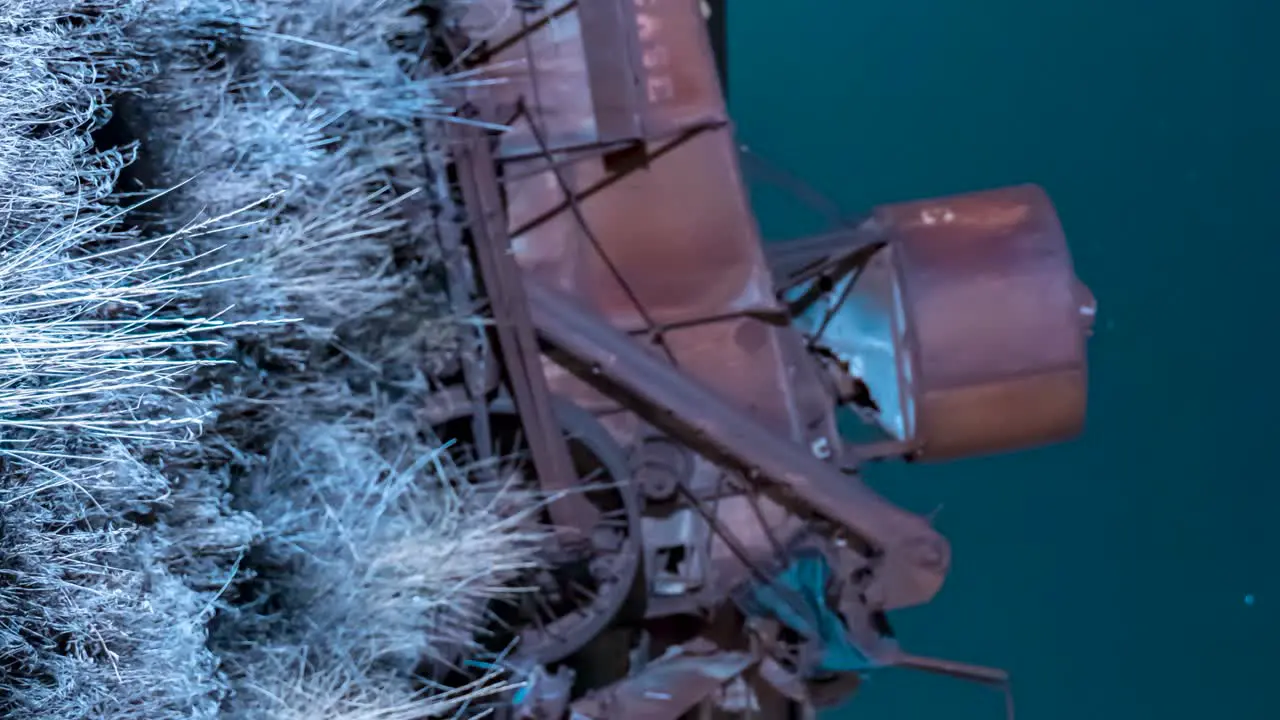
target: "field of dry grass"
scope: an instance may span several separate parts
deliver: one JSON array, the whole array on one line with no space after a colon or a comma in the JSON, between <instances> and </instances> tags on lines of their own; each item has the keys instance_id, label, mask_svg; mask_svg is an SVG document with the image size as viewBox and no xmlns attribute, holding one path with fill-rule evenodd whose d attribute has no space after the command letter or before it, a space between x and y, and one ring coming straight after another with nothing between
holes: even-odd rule
<instances>
[{"instance_id":1,"label":"field of dry grass","mask_svg":"<svg viewBox=\"0 0 1280 720\"><path fill-rule=\"evenodd\" d=\"M504 490L465 477L414 417L435 376L453 366L459 330L468 320L444 300L432 211L444 151L438 141L450 81L419 62L428 29L413 0L0 0L0 717L56 720L193 718L393 720L456 709L459 699L424 686L413 673L420 659L465 657L484 604L536 558L537 532L502 510Z\"/></svg>"}]
</instances>

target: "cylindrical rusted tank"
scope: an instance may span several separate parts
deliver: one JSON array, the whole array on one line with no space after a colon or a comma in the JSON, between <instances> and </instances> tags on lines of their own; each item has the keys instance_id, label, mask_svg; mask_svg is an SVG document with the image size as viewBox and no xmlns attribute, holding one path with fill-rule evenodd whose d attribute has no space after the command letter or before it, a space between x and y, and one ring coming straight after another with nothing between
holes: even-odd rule
<instances>
[{"instance_id":1,"label":"cylindrical rusted tank","mask_svg":"<svg viewBox=\"0 0 1280 720\"><path fill-rule=\"evenodd\" d=\"M1081 431L1085 414L1087 381L1085 340L1094 312L1094 298L1077 278L1062 228L1048 196L1037 186L1027 185L878 207L873 216L887 233L894 282L900 394L907 404L908 435L919 444L921 458L942 459L1006 451L1068 439Z\"/></svg>"}]
</instances>

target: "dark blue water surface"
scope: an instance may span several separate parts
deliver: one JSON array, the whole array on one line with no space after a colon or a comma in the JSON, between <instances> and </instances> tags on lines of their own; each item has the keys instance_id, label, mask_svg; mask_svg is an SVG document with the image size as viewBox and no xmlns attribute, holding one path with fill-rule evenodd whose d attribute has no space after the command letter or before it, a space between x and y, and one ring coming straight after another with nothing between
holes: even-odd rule
<instances>
[{"instance_id":1,"label":"dark blue water surface","mask_svg":"<svg viewBox=\"0 0 1280 720\"><path fill-rule=\"evenodd\" d=\"M1280 3L1238 0L1199 4L1129 0L896 0L892 2L730 0L731 101L743 142L809 181L851 213L876 203L1031 181L1043 184L1057 203L1082 275L1100 300L1101 313L1091 348L1091 408L1087 432L1075 443L1023 454L939 466L886 468L872 474L873 483L898 501L923 512L943 505L938 524L955 546L954 573L935 603L894 618L905 645L916 651L1010 668L1022 720L1280 719L1280 562L1275 524L1280 502L1279 342L1280 238ZM877 677L854 702L831 718L995 719L1003 712L999 694L947 680L890 672ZM781 237L815 230L815 215L782 193L758 186L752 189L766 234Z\"/></svg>"}]
</instances>

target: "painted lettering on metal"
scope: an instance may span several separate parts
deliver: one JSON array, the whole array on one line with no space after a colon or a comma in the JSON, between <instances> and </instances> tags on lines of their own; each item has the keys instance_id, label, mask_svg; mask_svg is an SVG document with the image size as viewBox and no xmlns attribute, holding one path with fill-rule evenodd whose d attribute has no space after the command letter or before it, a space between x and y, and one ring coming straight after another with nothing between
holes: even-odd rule
<instances>
[{"instance_id":1,"label":"painted lettering on metal","mask_svg":"<svg viewBox=\"0 0 1280 720\"><path fill-rule=\"evenodd\" d=\"M672 63L671 52L668 46L663 40L663 22L660 8L664 0L633 0L636 12L641 58L646 77L645 83L647 99L650 104L660 104L674 100L676 96L676 84L671 71Z\"/></svg>"}]
</instances>

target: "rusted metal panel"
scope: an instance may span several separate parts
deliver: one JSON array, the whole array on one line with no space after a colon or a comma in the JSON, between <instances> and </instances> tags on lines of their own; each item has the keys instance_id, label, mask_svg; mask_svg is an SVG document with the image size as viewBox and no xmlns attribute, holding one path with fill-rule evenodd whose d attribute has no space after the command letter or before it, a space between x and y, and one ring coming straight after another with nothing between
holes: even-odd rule
<instances>
[{"instance_id":1,"label":"rusted metal panel","mask_svg":"<svg viewBox=\"0 0 1280 720\"><path fill-rule=\"evenodd\" d=\"M727 127L700 133L657 157L652 157L645 168L630 173L580 200L581 222L568 208L523 233L518 230L562 204L564 196L553 172L535 172L546 160L533 160L515 166L522 179L507 185L514 247L521 265L579 298L618 327L631 331L646 330L647 323L636 307L637 299L657 325L678 325L737 314L776 312L777 305L757 228L740 178L732 132ZM611 172L602 158L587 158L560 170L572 193L583 193L605 181ZM628 285L624 288L610 268L610 263Z\"/></svg>"},{"instance_id":2,"label":"rusted metal panel","mask_svg":"<svg viewBox=\"0 0 1280 720\"><path fill-rule=\"evenodd\" d=\"M471 91L499 108L491 121L507 122L516 107L523 105L544 133L547 151L562 152L636 141L656 141L697 127L727 123L727 111L698 0L584 0L578 3L551 2L540 13L504 12L498 0L478 0L467 11L464 21L469 36L486 38L492 49L482 53L486 79L494 81ZM543 153L526 118L520 118L504 136L499 153L505 159L526 158Z\"/></svg>"},{"instance_id":3,"label":"rusted metal panel","mask_svg":"<svg viewBox=\"0 0 1280 720\"><path fill-rule=\"evenodd\" d=\"M727 122L727 111L708 32L698 0L630 0L635 5L636 27L641 65L639 70L645 100L644 129L646 139L652 140L676 134L692 127Z\"/></svg>"},{"instance_id":4,"label":"rusted metal panel","mask_svg":"<svg viewBox=\"0 0 1280 720\"><path fill-rule=\"evenodd\" d=\"M1078 433L1083 425L1086 402L1086 352L1079 287L1065 237L1049 198L1037 186L1023 186L888 206L875 211L889 236L905 315L905 359L912 364L905 377L916 406L916 435L922 444L922 456L935 459L1015 449L1066 439Z\"/></svg>"},{"instance_id":5,"label":"rusted metal panel","mask_svg":"<svg viewBox=\"0 0 1280 720\"><path fill-rule=\"evenodd\" d=\"M786 437L801 439L807 434L796 408L794 393L790 391L799 369L784 364L782 346L785 340L799 340L792 332L779 332L777 327L751 317L735 317L671 330L665 334L666 345L676 357L682 372L697 379L706 387L729 399L763 424ZM788 389L779 392L775 387Z\"/></svg>"}]
</instances>

